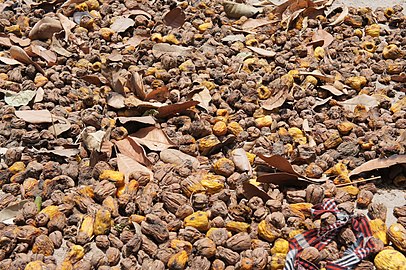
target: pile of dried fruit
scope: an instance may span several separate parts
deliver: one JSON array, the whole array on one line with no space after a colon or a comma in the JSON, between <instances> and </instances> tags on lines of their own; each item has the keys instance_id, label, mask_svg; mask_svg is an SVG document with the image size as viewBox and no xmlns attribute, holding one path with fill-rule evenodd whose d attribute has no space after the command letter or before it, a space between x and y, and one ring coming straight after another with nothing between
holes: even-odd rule
<instances>
[{"instance_id":1,"label":"pile of dried fruit","mask_svg":"<svg viewBox=\"0 0 406 270\"><path fill-rule=\"evenodd\" d=\"M355 269L406 269L406 204L393 206L397 223L385 224L392 210L373 198L381 186L405 188L406 181L406 19L401 6L376 9L343 7L333 8L328 1L290 0L278 6L254 0L237 3L228 1L70 0L6 0L0 3L0 185L0 269L50 270L55 269L228 269L284 269L290 239L313 229L322 229L340 221L337 213L326 213L316 218L311 214L313 208L327 199L333 199L339 211L351 216L366 208L375 244L369 256L357 264ZM349 224L335 230L336 235L324 249L304 248L298 259L321 268L343 256L346 249L359 241L358 234Z\"/></svg>"}]
</instances>

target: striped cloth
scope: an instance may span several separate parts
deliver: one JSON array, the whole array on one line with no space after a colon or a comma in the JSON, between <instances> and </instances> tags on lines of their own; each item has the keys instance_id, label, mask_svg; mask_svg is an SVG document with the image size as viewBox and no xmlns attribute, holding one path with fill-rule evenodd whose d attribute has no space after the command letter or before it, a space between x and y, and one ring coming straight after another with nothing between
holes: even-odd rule
<instances>
[{"instance_id":1,"label":"striped cloth","mask_svg":"<svg viewBox=\"0 0 406 270\"><path fill-rule=\"evenodd\" d=\"M320 270L319 266L298 257L304 248L311 247L316 247L319 251L326 247L335 237L343 226L350 224L353 230L356 235L357 241L350 246L348 248L340 259L329 262L323 267L327 270L343 270L352 269L363 259L373 252L375 247L373 241L369 241L372 237L372 232L369 226L368 219L363 215L351 216L344 212L339 210L334 200L329 199L320 204L315 206L312 210L312 215L317 219L323 214L328 212L332 213L336 216L337 220L334 224L317 229L312 229L289 240L289 251L287 255L284 270Z\"/></svg>"}]
</instances>

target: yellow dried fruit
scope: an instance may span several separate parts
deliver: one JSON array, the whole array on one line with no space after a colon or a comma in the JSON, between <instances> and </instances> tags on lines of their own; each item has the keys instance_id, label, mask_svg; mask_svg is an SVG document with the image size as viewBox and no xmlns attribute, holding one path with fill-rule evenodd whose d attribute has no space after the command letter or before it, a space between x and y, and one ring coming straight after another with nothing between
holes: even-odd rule
<instances>
[{"instance_id":1,"label":"yellow dried fruit","mask_svg":"<svg viewBox=\"0 0 406 270\"><path fill-rule=\"evenodd\" d=\"M200 85L205 87L210 91L214 89L215 89L216 85L215 83L205 80L206 81L202 81L200 84Z\"/></svg>"},{"instance_id":2,"label":"yellow dried fruit","mask_svg":"<svg viewBox=\"0 0 406 270\"><path fill-rule=\"evenodd\" d=\"M210 22L206 22L206 23L201 24L198 26L198 30L201 32L203 32L207 30L207 29L211 29L213 26L214 25Z\"/></svg>"},{"instance_id":3,"label":"yellow dried fruit","mask_svg":"<svg viewBox=\"0 0 406 270\"><path fill-rule=\"evenodd\" d=\"M250 227L250 224L244 222L230 221L226 223L226 229L233 232L247 232Z\"/></svg>"},{"instance_id":4,"label":"yellow dried fruit","mask_svg":"<svg viewBox=\"0 0 406 270\"><path fill-rule=\"evenodd\" d=\"M228 110L226 109L217 109L216 114L218 116L220 116L228 118L229 114Z\"/></svg>"},{"instance_id":5,"label":"yellow dried fruit","mask_svg":"<svg viewBox=\"0 0 406 270\"><path fill-rule=\"evenodd\" d=\"M374 145L374 143L370 140L367 142L361 142L361 148L364 150L371 150L371 149Z\"/></svg>"},{"instance_id":6,"label":"yellow dried fruit","mask_svg":"<svg viewBox=\"0 0 406 270\"><path fill-rule=\"evenodd\" d=\"M106 180L113 182L117 185L121 186L124 184L124 180L125 178L123 173L118 171L110 170L104 170L99 176L99 181Z\"/></svg>"},{"instance_id":7,"label":"yellow dried fruit","mask_svg":"<svg viewBox=\"0 0 406 270\"><path fill-rule=\"evenodd\" d=\"M25 170L26 167L24 163L20 161L16 162L7 169L13 174L16 174Z\"/></svg>"},{"instance_id":8,"label":"yellow dried fruit","mask_svg":"<svg viewBox=\"0 0 406 270\"><path fill-rule=\"evenodd\" d=\"M208 193L213 194L218 192L224 189L224 181L222 176L216 175L209 173L205 175L204 175L202 180L200 181L202 185L207 191Z\"/></svg>"},{"instance_id":9,"label":"yellow dried fruit","mask_svg":"<svg viewBox=\"0 0 406 270\"><path fill-rule=\"evenodd\" d=\"M226 123L222 121L219 121L215 123L212 129L214 134L214 135L218 136L222 136L226 135L227 131L227 125Z\"/></svg>"},{"instance_id":10,"label":"yellow dried fruit","mask_svg":"<svg viewBox=\"0 0 406 270\"><path fill-rule=\"evenodd\" d=\"M360 91L367 83L367 79L363 76L355 76L353 77L349 77L345 82L346 84L356 90Z\"/></svg>"},{"instance_id":11,"label":"yellow dried fruit","mask_svg":"<svg viewBox=\"0 0 406 270\"><path fill-rule=\"evenodd\" d=\"M168 43L177 45L181 43L174 34L170 33L172 34L169 34L165 36L164 36L162 41Z\"/></svg>"},{"instance_id":12,"label":"yellow dried fruit","mask_svg":"<svg viewBox=\"0 0 406 270\"><path fill-rule=\"evenodd\" d=\"M376 256L374 260L375 267L379 270L402 270L406 269L406 257L401 253L395 250L386 249L379 252Z\"/></svg>"},{"instance_id":13,"label":"yellow dried fruit","mask_svg":"<svg viewBox=\"0 0 406 270\"><path fill-rule=\"evenodd\" d=\"M8 80L8 75L5 73L0 73L0 80L8 81L6 80Z\"/></svg>"},{"instance_id":14,"label":"yellow dried fruit","mask_svg":"<svg viewBox=\"0 0 406 270\"><path fill-rule=\"evenodd\" d=\"M184 219L184 225L193 227L201 231L207 231L209 228L209 222L208 215L206 212L202 211L198 211L188 216Z\"/></svg>"},{"instance_id":15,"label":"yellow dried fruit","mask_svg":"<svg viewBox=\"0 0 406 270\"><path fill-rule=\"evenodd\" d=\"M307 77L306 75L305 82L308 83L309 83L313 85L317 85L318 81L316 77L309 75Z\"/></svg>"},{"instance_id":16,"label":"yellow dried fruit","mask_svg":"<svg viewBox=\"0 0 406 270\"><path fill-rule=\"evenodd\" d=\"M97 0L88 0L85 2L87 6L89 11L94 10L100 9L99 8L100 4L99 3Z\"/></svg>"},{"instance_id":17,"label":"yellow dried fruit","mask_svg":"<svg viewBox=\"0 0 406 270\"><path fill-rule=\"evenodd\" d=\"M100 34L103 39L107 41L110 41L111 37L115 32L112 29L108 28L101 28L99 31Z\"/></svg>"},{"instance_id":18,"label":"yellow dried fruit","mask_svg":"<svg viewBox=\"0 0 406 270\"><path fill-rule=\"evenodd\" d=\"M335 185L339 185L344 184L351 183L351 181L348 175L342 174L338 175L333 181L333 182Z\"/></svg>"},{"instance_id":19,"label":"yellow dried fruit","mask_svg":"<svg viewBox=\"0 0 406 270\"><path fill-rule=\"evenodd\" d=\"M179 65L179 70L183 71L184 72L193 72L195 70L195 66L191 59L188 59L188 60Z\"/></svg>"},{"instance_id":20,"label":"yellow dried fruit","mask_svg":"<svg viewBox=\"0 0 406 270\"><path fill-rule=\"evenodd\" d=\"M354 35L358 37L362 37L363 35L363 31L360 29L355 29L354 31Z\"/></svg>"},{"instance_id":21,"label":"yellow dried fruit","mask_svg":"<svg viewBox=\"0 0 406 270\"><path fill-rule=\"evenodd\" d=\"M44 270L48 269L47 265L43 262L38 260L37 261L33 261L28 263L25 267L24 270Z\"/></svg>"},{"instance_id":22,"label":"yellow dried fruit","mask_svg":"<svg viewBox=\"0 0 406 270\"><path fill-rule=\"evenodd\" d=\"M63 261L58 269L59 270L73 270L73 264L71 262L67 261Z\"/></svg>"},{"instance_id":23,"label":"yellow dried fruit","mask_svg":"<svg viewBox=\"0 0 406 270\"><path fill-rule=\"evenodd\" d=\"M260 86L259 86L257 90L258 96L261 99L267 99L271 96L271 92L268 87L262 85Z\"/></svg>"},{"instance_id":24,"label":"yellow dried fruit","mask_svg":"<svg viewBox=\"0 0 406 270\"><path fill-rule=\"evenodd\" d=\"M374 53L376 51L376 47L375 42L371 41L366 41L361 44L361 48L362 48L366 51L372 53Z\"/></svg>"},{"instance_id":25,"label":"yellow dried fruit","mask_svg":"<svg viewBox=\"0 0 406 270\"><path fill-rule=\"evenodd\" d=\"M228 124L228 131L235 135L236 136L238 136L243 130L243 129L239 123L233 121Z\"/></svg>"},{"instance_id":26,"label":"yellow dried fruit","mask_svg":"<svg viewBox=\"0 0 406 270\"><path fill-rule=\"evenodd\" d=\"M293 138L294 142L298 143L302 145L307 143L307 139L304 134L303 131L296 127L291 127L293 128L289 128L288 131L289 135Z\"/></svg>"},{"instance_id":27,"label":"yellow dried fruit","mask_svg":"<svg viewBox=\"0 0 406 270\"><path fill-rule=\"evenodd\" d=\"M176 270L181 270L185 268L188 259L188 255L186 251L183 250L171 256L168 261L167 265L169 269Z\"/></svg>"},{"instance_id":28,"label":"yellow dried fruit","mask_svg":"<svg viewBox=\"0 0 406 270\"><path fill-rule=\"evenodd\" d=\"M94 219L92 216L86 215L83 219L80 227L79 232L84 232L90 239L93 235L94 225Z\"/></svg>"},{"instance_id":29,"label":"yellow dried fruit","mask_svg":"<svg viewBox=\"0 0 406 270\"><path fill-rule=\"evenodd\" d=\"M90 66L91 66L91 64L87 59L81 58L83 59L79 59L76 63L76 67L86 69ZM80 90L82 90L81 88Z\"/></svg>"},{"instance_id":30,"label":"yellow dried fruit","mask_svg":"<svg viewBox=\"0 0 406 270\"><path fill-rule=\"evenodd\" d=\"M256 127L260 128L264 127L268 127L272 125L273 120L271 116L270 115L266 115L266 116L255 119L255 121Z\"/></svg>"},{"instance_id":31,"label":"yellow dried fruit","mask_svg":"<svg viewBox=\"0 0 406 270\"><path fill-rule=\"evenodd\" d=\"M341 144L343 140L338 132L333 132L330 136L324 143L325 148L327 149L331 149L336 147Z\"/></svg>"},{"instance_id":32,"label":"yellow dried fruit","mask_svg":"<svg viewBox=\"0 0 406 270\"><path fill-rule=\"evenodd\" d=\"M289 232L289 238L293 238L298 235L304 232L304 230L302 229L295 229L297 230L293 230Z\"/></svg>"},{"instance_id":33,"label":"yellow dried fruit","mask_svg":"<svg viewBox=\"0 0 406 270\"><path fill-rule=\"evenodd\" d=\"M313 206L313 204L309 203L293 203L295 204L290 204L290 208L292 212L296 214L297 216L303 219L310 216L311 210L311 209Z\"/></svg>"},{"instance_id":34,"label":"yellow dried fruit","mask_svg":"<svg viewBox=\"0 0 406 270\"><path fill-rule=\"evenodd\" d=\"M142 224L140 223L146 219L146 217L145 216L137 215L138 214L134 214L130 216L130 221L133 222L140 224Z\"/></svg>"},{"instance_id":35,"label":"yellow dried fruit","mask_svg":"<svg viewBox=\"0 0 406 270\"><path fill-rule=\"evenodd\" d=\"M101 62L96 62L92 64L92 70L96 72L101 70L102 64Z\"/></svg>"},{"instance_id":36,"label":"yellow dried fruit","mask_svg":"<svg viewBox=\"0 0 406 270\"><path fill-rule=\"evenodd\" d=\"M354 126L351 122L345 121L337 125L337 129L339 130L340 134L344 135L348 135L352 130Z\"/></svg>"},{"instance_id":37,"label":"yellow dried fruit","mask_svg":"<svg viewBox=\"0 0 406 270\"><path fill-rule=\"evenodd\" d=\"M280 270L284 269L285 264L286 254L280 253L275 253L277 254L273 254L271 258L270 269L271 270Z\"/></svg>"},{"instance_id":38,"label":"yellow dried fruit","mask_svg":"<svg viewBox=\"0 0 406 270\"><path fill-rule=\"evenodd\" d=\"M256 156L255 154L248 152L246 152L246 155L251 165L253 164Z\"/></svg>"},{"instance_id":39,"label":"yellow dried fruit","mask_svg":"<svg viewBox=\"0 0 406 270\"><path fill-rule=\"evenodd\" d=\"M83 258L85 254L85 251L83 247L79 245L72 245L69 252L66 256L64 261L67 261L73 264L77 262Z\"/></svg>"},{"instance_id":40,"label":"yellow dried fruit","mask_svg":"<svg viewBox=\"0 0 406 270\"><path fill-rule=\"evenodd\" d=\"M170 247L174 249L175 250L183 250L187 252L189 255L192 251L193 247L191 243L187 241L184 240L174 239L170 241Z\"/></svg>"},{"instance_id":41,"label":"yellow dried fruit","mask_svg":"<svg viewBox=\"0 0 406 270\"><path fill-rule=\"evenodd\" d=\"M383 50L382 54L385 59L397 59L403 57L404 53L402 51L397 45L393 44L388 44L390 45L385 46Z\"/></svg>"},{"instance_id":42,"label":"yellow dried fruit","mask_svg":"<svg viewBox=\"0 0 406 270\"><path fill-rule=\"evenodd\" d=\"M390 17L395 13L394 9L391 7L387 8L384 10L384 15L389 18Z\"/></svg>"},{"instance_id":43,"label":"yellow dried fruit","mask_svg":"<svg viewBox=\"0 0 406 270\"><path fill-rule=\"evenodd\" d=\"M189 197L193 194L203 192L205 192L205 188L204 187L197 178L185 178L181 183L181 188L185 195Z\"/></svg>"},{"instance_id":44,"label":"yellow dried fruit","mask_svg":"<svg viewBox=\"0 0 406 270\"><path fill-rule=\"evenodd\" d=\"M387 231L387 227L384 221L380 219L369 220L369 224L374 237L381 240L384 244L385 245L389 244L388 243L388 239L386 231Z\"/></svg>"},{"instance_id":45,"label":"yellow dried fruit","mask_svg":"<svg viewBox=\"0 0 406 270\"><path fill-rule=\"evenodd\" d=\"M401 111L402 109L406 107L406 96L396 102L391 106L390 111L394 113Z\"/></svg>"},{"instance_id":46,"label":"yellow dried fruit","mask_svg":"<svg viewBox=\"0 0 406 270\"><path fill-rule=\"evenodd\" d=\"M262 238L270 242L272 242L279 237L279 233L276 232L276 230L272 224L265 220L262 220L258 225L258 235Z\"/></svg>"},{"instance_id":47,"label":"yellow dried fruit","mask_svg":"<svg viewBox=\"0 0 406 270\"><path fill-rule=\"evenodd\" d=\"M48 216L50 220L51 219L53 218L60 213L58 206L52 205L46 207L40 211L40 214L44 214Z\"/></svg>"},{"instance_id":48,"label":"yellow dried fruit","mask_svg":"<svg viewBox=\"0 0 406 270\"><path fill-rule=\"evenodd\" d=\"M42 75L39 75L35 77L34 82L36 87L41 87L43 86L49 81L48 78Z\"/></svg>"},{"instance_id":49,"label":"yellow dried fruit","mask_svg":"<svg viewBox=\"0 0 406 270\"><path fill-rule=\"evenodd\" d=\"M163 38L161 34L159 33L153 33L151 36L151 40L158 43L163 42ZM154 69L156 69L155 67Z\"/></svg>"},{"instance_id":50,"label":"yellow dried fruit","mask_svg":"<svg viewBox=\"0 0 406 270\"><path fill-rule=\"evenodd\" d=\"M94 191L92 186L83 186L79 188L78 189L79 194L81 194L88 197L93 198L94 196Z\"/></svg>"},{"instance_id":51,"label":"yellow dried fruit","mask_svg":"<svg viewBox=\"0 0 406 270\"><path fill-rule=\"evenodd\" d=\"M245 42L246 45L249 46L258 46L259 44L258 40L255 38L249 38L249 39L247 38Z\"/></svg>"},{"instance_id":52,"label":"yellow dried fruit","mask_svg":"<svg viewBox=\"0 0 406 270\"><path fill-rule=\"evenodd\" d=\"M375 37L379 37L380 33L380 26L377 24L374 24L367 26L365 30L365 33L370 36Z\"/></svg>"},{"instance_id":53,"label":"yellow dried fruit","mask_svg":"<svg viewBox=\"0 0 406 270\"><path fill-rule=\"evenodd\" d=\"M220 158L220 159L216 161L213 165L213 169L216 174L222 175L227 177L231 175L234 171L235 170L235 166L233 161L227 158Z\"/></svg>"},{"instance_id":54,"label":"yellow dried fruit","mask_svg":"<svg viewBox=\"0 0 406 270\"><path fill-rule=\"evenodd\" d=\"M314 56L318 59L323 59L325 56L325 52L324 48L320 47L316 47L314 51Z\"/></svg>"},{"instance_id":55,"label":"yellow dried fruit","mask_svg":"<svg viewBox=\"0 0 406 270\"><path fill-rule=\"evenodd\" d=\"M34 243L32 247L32 252L35 254L41 254L45 256L49 256L53 255L54 251L54 245L52 241L47 235L42 234L35 238L35 239Z\"/></svg>"},{"instance_id":56,"label":"yellow dried fruit","mask_svg":"<svg viewBox=\"0 0 406 270\"><path fill-rule=\"evenodd\" d=\"M4 28L5 32L16 34L17 36L21 36L22 34L21 29L19 25L11 25L13 26L9 26Z\"/></svg>"},{"instance_id":57,"label":"yellow dried fruit","mask_svg":"<svg viewBox=\"0 0 406 270\"><path fill-rule=\"evenodd\" d=\"M406 230L404 226L398 223L395 223L390 226L387 232L388 237L391 242L400 250L403 252L406 252Z\"/></svg>"},{"instance_id":58,"label":"yellow dried fruit","mask_svg":"<svg viewBox=\"0 0 406 270\"><path fill-rule=\"evenodd\" d=\"M101 12L99 12L95 10L92 10L88 13L90 13L91 17L99 19L103 18L102 17L100 13Z\"/></svg>"},{"instance_id":59,"label":"yellow dried fruit","mask_svg":"<svg viewBox=\"0 0 406 270\"><path fill-rule=\"evenodd\" d=\"M271 249L271 254L273 255L278 253L283 254L287 254L289 250L289 243L287 240L280 238L278 238L274 243L273 247Z\"/></svg>"},{"instance_id":60,"label":"yellow dried fruit","mask_svg":"<svg viewBox=\"0 0 406 270\"><path fill-rule=\"evenodd\" d=\"M351 195L352 196L357 196L360 190L356 187L352 185L350 185L340 188L339 189L344 191Z\"/></svg>"},{"instance_id":61,"label":"yellow dried fruit","mask_svg":"<svg viewBox=\"0 0 406 270\"><path fill-rule=\"evenodd\" d=\"M75 6L75 10L78 11L87 11L88 9L88 7L86 3L84 2L85 3L78 4Z\"/></svg>"},{"instance_id":62,"label":"yellow dried fruit","mask_svg":"<svg viewBox=\"0 0 406 270\"><path fill-rule=\"evenodd\" d=\"M111 225L111 221L112 221L110 212L106 209L101 209L97 211L94 223L94 234L97 235L101 235L106 234L109 232Z\"/></svg>"}]
</instances>

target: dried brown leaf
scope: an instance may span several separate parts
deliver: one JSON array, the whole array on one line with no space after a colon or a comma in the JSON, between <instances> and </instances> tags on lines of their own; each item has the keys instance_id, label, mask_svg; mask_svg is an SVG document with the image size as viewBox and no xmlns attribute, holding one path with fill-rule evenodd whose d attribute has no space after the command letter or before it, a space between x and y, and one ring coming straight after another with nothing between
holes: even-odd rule
<instances>
[{"instance_id":1,"label":"dried brown leaf","mask_svg":"<svg viewBox=\"0 0 406 270\"><path fill-rule=\"evenodd\" d=\"M155 125L156 123L155 119L151 116L142 116L140 117L117 117L116 119L120 121L120 123L124 124L128 122L136 122L151 125Z\"/></svg>"},{"instance_id":2,"label":"dried brown leaf","mask_svg":"<svg viewBox=\"0 0 406 270\"><path fill-rule=\"evenodd\" d=\"M37 45L31 45L31 49L33 53L47 61L48 65L53 65L56 63L57 59L57 55L53 52L44 48L44 47Z\"/></svg>"},{"instance_id":3,"label":"dried brown leaf","mask_svg":"<svg viewBox=\"0 0 406 270\"><path fill-rule=\"evenodd\" d=\"M26 38L25 39L21 38L18 37L13 34L10 35L10 40L13 42L18 44L23 47L29 46L31 42L31 40Z\"/></svg>"},{"instance_id":4,"label":"dried brown leaf","mask_svg":"<svg viewBox=\"0 0 406 270\"><path fill-rule=\"evenodd\" d=\"M132 134L131 135L130 137L138 143L147 147L151 150L154 151L161 151L169 148L175 146L175 145L167 136L162 130L153 126L149 127L143 128Z\"/></svg>"},{"instance_id":5,"label":"dried brown leaf","mask_svg":"<svg viewBox=\"0 0 406 270\"><path fill-rule=\"evenodd\" d=\"M150 161L147 157L144 148L136 141L132 138L127 136L124 140L114 141L114 143L117 147L120 153L127 156L148 167L152 165Z\"/></svg>"},{"instance_id":6,"label":"dried brown leaf","mask_svg":"<svg viewBox=\"0 0 406 270\"><path fill-rule=\"evenodd\" d=\"M343 22L346 16L348 15L349 11L348 7L345 4L342 8L342 12L341 13L333 22L328 25L333 26L334 26L339 24Z\"/></svg>"},{"instance_id":7,"label":"dried brown leaf","mask_svg":"<svg viewBox=\"0 0 406 270\"><path fill-rule=\"evenodd\" d=\"M127 81L127 84L129 88L136 96L142 100L144 100L146 99L146 95L145 88L142 78L142 77L138 72L132 71L134 72L131 72Z\"/></svg>"},{"instance_id":8,"label":"dried brown leaf","mask_svg":"<svg viewBox=\"0 0 406 270\"><path fill-rule=\"evenodd\" d=\"M368 110L379 105L379 103L376 97L365 95L367 94L362 94L355 97L338 103L342 106L347 110L351 111L355 111L354 110L357 105L363 105Z\"/></svg>"},{"instance_id":9,"label":"dried brown leaf","mask_svg":"<svg viewBox=\"0 0 406 270\"><path fill-rule=\"evenodd\" d=\"M230 1L225 1L221 4L223 4L224 10L226 14L229 18L233 18L238 19L244 16L248 18L249 18L263 11L262 10L262 9L252 6L244 4L232 2Z\"/></svg>"},{"instance_id":10,"label":"dried brown leaf","mask_svg":"<svg viewBox=\"0 0 406 270\"><path fill-rule=\"evenodd\" d=\"M401 164L406 164L406 155L393 155L393 156L386 158L379 158L368 161L365 163L357 167L349 173L349 176L352 176L357 175L361 173L384 168L388 168L394 165Z\"/></svg>"},{"instance_id":11,"label":"dried brown leaf","mask_svg":"<svg viewBox=\"0 0 406 270\"><path fill-rule=\"evenodd\" d=\"M67 17L65 16L61 13L57 13L57 15L59 19L63 29L65 33L64 41L65 40L67 42L72 33L71 30L77 25Z\"/></svg>"},{"instance_id":12,"label":"dried brown leaf","mask_svg":"<svg viewBox=\"0 0 406 270\"><path fill-rule=\"evenodd\" d=\"M321 80L326 82L327 83L334 84L335 80L335 78L334 77L329 75L325 75L321 72L319 70L315 70L311 72L299 71L299 75L306 75L304 76L310 75L315 77Z\"/></svg>"},{"instance_id":13,"label":"dried brown leaf","mask_svg":"<svg viewBox=\"0 0 406 270\"><path fill-rule=\"evenodd\" d=\"M60 55L67 57L71 57L72 55L72 53L68 51L64 48L63 47L58 39L54 36L52 38L51 46L50 44L50 49Z\"/></svg>"},{"instance_id":14,"label":"dried brown leaf","mask_svg":"<svg viewBox=\"0 0 406 270\"><path fill-rule=\"evenodd\" d=\"M0 62L1 62L7 65L21 65L22 63L14 59L9 58L5 57L0 57Z\"/></svg>"},{"instance_id":15,"label":"dried brown leaf","mask_svg":"<svg viewBox=\"0 0 406 270\"><path fill-rule=\"evenodd\" d=\"M328 91L332 94L336 96L339 96L344 94L343 92L338 89L334 86L329 84L325 85L319 87L321 88Z\"/></svg>"},{"instance_id":16,"label":"dried brown leaf","mask_svg":"<svg viewBox=\"0 0 406 270\"><path fill-rule=\"evenodd\" d=\"M287 83L287 79L286 77L282 77L277 79L272 82L271 83L269 87L272 92L271 97L264 101L261 105L263 109L268 110L272 110L279 107L283 105L286 99L292 84Z\"/></svg>"},{"instance_id":17,"label":"dried brown leaf","mask_svg":"<svg viewBox=\"0 0 406 270\"><path fill-rule=\"evenodd\" d=\"M248 46L246 47L258 54L262 56L269 57L274 57L276 54L276 52L260 48L251 46Z\"/></svg>"},{"instance_id":18,"label":"dried brown leaf","mask_svg":"<svg viewBox=\"0 0 406 270\"><path fill-rule=\"evenodd\" d=\"M42 40L46 40L51 38L53 34L59 32L63 30L63 26L62 26L60 21L56 19L49 17L45 17L36 23L29 33L29 38L32 40L38 39ZM59 18L59 13L58 16Z\"/></svg>"},{"instance_id":19,"label":"dried brown leaf","mask_svg":"<svg viewBox=\"0 0 406 270\"><path fill-rule=\"evenodd\" d=\"M117 50L113 50L111 54L107 57L107 59L113 62L117 62L122 61L123 57L123 55Z\"/></svg>"},{"instance_id":20,"label":"dried brown leaf","mask_svg":"<svg viewBox=\"0 0 406 270\"><path fill-rule=\"evenodd\" d=\"M110 27L113 31L118 32L116 33L124 32L129 28L135 25L135 21L133 19L129 18L121 17L117 17L113 23Z\"/></svg>"},{"instance_id":21,"label":"dried brown leaf","mask_svg":"<svg viewBox=\"0 0 406 270\"><path fill-rule=\"evenodd\" d=\"M145 96L145 100L154 100L158 101L163 102L169 97L169 91L168 87L164 86L163 86L155 89L149 93Z\"/></svg>"},{"instance_id":22,"label":"dried brown leaf","mask_svg":"<svg viewBox=\"0 0 406 270\"><path fill-rule=\"evenodd\" d=\"M44 97L45 92L43 88L41 87L39 87L36 92L36 94L33 102L35 103L40 102L42 102Z\"/></svg>"},{"instance_id":23,"label":"dried brown leaf","mask_svg":"<svg viewBox=\"0 0 406 270\"><path fill-rule=\"evenodd\" d=\"M248 182L244 182L243 185L243 193L246 198L249 199L256 196L261 198L262 200L267 201L271 199L271 198L267 193L256 186Z\"/></svg>"},{"instance_id":24,"label":"dried brown leaf","mask_svg":"<svg viewBox=\"0 0 406 270\"><path fill-rule=\"evenodd\" d=\"M22 111L15 111L15 115L19 118L20 118L29 123L35 124L46 123L52 123L53 119L54 119L50 111L46 110L24 110Z\"/></svg>"},{"instance_id":25,"label":"dried brown leaf","mask_svg":"<svg viewBox=\"0 0 406 270\"><path fill-rule=\"evenodd\" d=\"M195 106L200 103L197 101L185 101L187 102L172 104L163 106L158 108L158 115L155 116L161 118L162 118L182 112L191 107Z\"/></svg>"},{"instance_id":26,"label":"dried brown leaf","mask_svg":"<svg viewBox=\"0 0 406 270\"><path fill-rule=\"evenodd\" d=\"M325 48L328 47L335 39L331 34L326 31L322 29L317 29L319 30L315 31L312 37L312 41L317 41L322 40L323 42L322 48L323 47Z\"/></svg>"},{"instance_id":27,"label":"dried brown leaf","mask_svg":"<svg viewBox=\"0 0 406 270\"><path fill-rule=\"evenodd\" d=\"M167 43L158 43L153 45L152 52L155 57L160 58L162 55L167 54L172 56L175 57L183 55L185 56L191 53L192 49L190 48L175 45L171 45Z\"/></svg>"},{"instance_id":28,"label":"dried brown leaf","mask_svg":"<svg viewBox=\"0 0 406 270\"><path fill-rule=\"evenodd\" d=\"M274 20L272 20L272 21L266 18L262 18L254 19L250 18L242 24L241 27L244 30L252 30L256 28L274 23L278 22Z\"/></svg>"},{"instance_id":29,"label":"dried brown leaf","mask_svg":"<svg viewBox=\"0 0 406 270\"><path fill-rule=\"evenodd\" d=\"M22 63L27 64L31 64L35 66L35 67L40 73L45 74L45 72L38 64L33 61L23 49L17 46L12 46L10 49L10 56L16 60Z\"/></svg>"},{"instance_id":30,"label":"dried brown leaf","mask_svg":"<svg viewBox=\"0 0 406 270\"><path fill-rule=\"evenodd\" d=\"M103 85L107 84L107 79L102 76L98 75L86 75L80 78L87 82L95 85L99 87Z\"/></svg>"},{"instance_id":31,"label":"dried brown leaf","mask_svg":"<svg viewBox=\"0 0 406 270\"><path fill-rule=\"evenodd\" d=\"M176 7L168 12L164 15L163 22L168 26L170 26L176 28L180 27L184 24L186 16L182 9L178 7Z\"/></svg>"},{"instance_id":32,"label":"dried brown leaf","mask_svg":"<svg viewBox=\"0 0 406 270\"><path fill-rule=\"evenodd\" d=\"M125 107L125 97L118 93L112 92L108 94L107 100L107 104L112 107L116 109L120 109Z\"/></svg>"},{"instance_id":33,"label":"dried brown leaf","mask_svg":"<svg viewBox=\"0 0 406 270\"><path fill-rule=\"evenodd\" d=\"M6 47L11 47L12 45L10 38L6 35L4 34L0 34L0 45Z\"/></svg>"},{"instance_id":34,"label":"dried brown leaf","mask_svg":"<svg viewBox=\"0 0 406 270\"><path fill-rule=\"evenodd\" d=\"M118 155L117 153L117 164L119 171L123 173L125 176L127 182L128 180L130 175L135 172L144 172L149 174L150 176L150 181L154 180L153 179L153 175L152 171L135 160L130 157L127 156L119 153Z\"/></svg>"},{"instance_id":35,"label":"dried brown leaf","mask_svg":"<svg viewBox=\"0 0 406 270\"><path fill-rule=\"evenodd\" d=\"M212 99L211 94L210 96L210 91L205 87L203 90L193 95L192 100L198 101L199 102L198 106L204 108L207 112L209 108L209 104Z\"/></svg>"}]
</instances>

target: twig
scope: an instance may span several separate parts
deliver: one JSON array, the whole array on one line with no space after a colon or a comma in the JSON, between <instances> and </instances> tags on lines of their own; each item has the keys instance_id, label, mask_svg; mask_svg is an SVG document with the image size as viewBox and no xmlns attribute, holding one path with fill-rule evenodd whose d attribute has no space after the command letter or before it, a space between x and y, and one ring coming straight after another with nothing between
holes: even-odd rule
<instances>
[{"instance_id":1,"label":"twig","mask_svg":"<svg viewBox=\"0 0 406 270\"><path fill-rule=\"evenodd\" d=\"M381 178L381 176L376 176L378 177L373 177L361 180L355 181L348 183L347 183L336 185L336 187L341 187L354 184L362 183L370 181L376 180Z\"/></svg>"}]
</instances>

